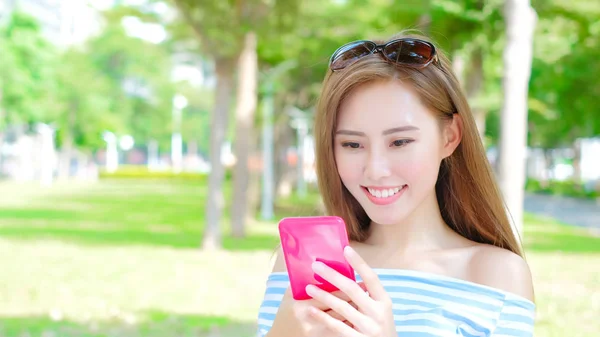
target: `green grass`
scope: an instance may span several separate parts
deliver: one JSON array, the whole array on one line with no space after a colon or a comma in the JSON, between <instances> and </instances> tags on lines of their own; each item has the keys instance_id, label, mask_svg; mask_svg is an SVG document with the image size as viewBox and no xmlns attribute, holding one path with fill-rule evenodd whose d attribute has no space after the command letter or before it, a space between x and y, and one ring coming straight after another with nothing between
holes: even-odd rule
<instances>
[{"instance_id":1,"label":"green grass","mask_svg":"<svg viewBox=\"0 0 600 337\"><path fill-rule=\"evenodd\" d=\"M60 185L48 190L41 190L36 186L5 185L3 195L0 200L0 236L23 240L51 239L83 245L128 245L135 245L193 249L199 246L201 238L201 225L204 221L204 202L207 191L201 183L186 181L123 181L113 180L99 185L94 184L82 185ZM255 231L249 238L243 240L224 236L224 246L230 250L255 250L268 249L278 243L273 235L263 235ZM228 220L226 211L224 223ZM225 191L227 196L231 191Z\"/></svg>"},{"instance_id":2,"label":"green grass","mask_svg":"<svg viewBox=\"0 0 600 337\"><path fill-rule=\"evenodd\" d=\"M527 258L532 270L536 295L536 301L538 309L535 336L550 337L575 336L587 337L600 336L600 237L591 234L589 230L567 226L551 219L526 214L524 240Z\"/></svg>"},{"instance_id":3,"label":"green grass","mask_svg":"<svg viewBox=\"0 0 600 337\"><path fill-rule=\"evenodd\" d=\"M45 189L34 185L0 184L0 336L14 337L29 336L124 336L172 337L177 336L252 336L258 307L263 294L265 278L270 270L274 248L277 243L275 223L254 222L249 225L249 238L242 240L224 237L226 251L207 253L198 250L203 222L205 186L189 181L140 181L116 180L90 184L57 185ZM600 335L600 256L600 238L591 236L583 230L567 227L553 221L528 215L526 221L525 245L535 280L538 309L536 336L596 336ZM316 213L315 199L313 195L304 198L291 198L277 202L277 217ZM224 234L229 228L223 225Z\"/></svg>"}]
</instances>

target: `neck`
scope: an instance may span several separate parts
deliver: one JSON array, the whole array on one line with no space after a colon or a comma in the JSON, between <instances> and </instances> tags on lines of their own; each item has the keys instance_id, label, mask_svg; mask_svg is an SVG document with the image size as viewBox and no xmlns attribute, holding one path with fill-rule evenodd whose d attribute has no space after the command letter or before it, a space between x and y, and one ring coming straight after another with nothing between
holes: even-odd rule
<instances>
[{"instance_id":1,"label":"neck","mask_svg":"<svg viewBox=\"0 0 600 337\"><path fill-rule=\"evenodd\" d=\"M404 254L412 252L420 252L441 249L450 245L454 242L458 235L452 229L448 227L442 217L435 193L432 193L429 197L424 200L422 204L400 223L393 225L382 225L372 222L370 228L370 233L369 237L365 243L371 245L380 247L382 252L389 254Z\"/></svg>"}]
</instances>

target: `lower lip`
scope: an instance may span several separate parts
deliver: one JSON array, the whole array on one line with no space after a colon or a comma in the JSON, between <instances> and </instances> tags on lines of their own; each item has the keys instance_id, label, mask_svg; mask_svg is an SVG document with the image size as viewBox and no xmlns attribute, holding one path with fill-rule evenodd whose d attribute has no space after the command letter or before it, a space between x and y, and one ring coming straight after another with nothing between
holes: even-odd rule
<instances>
[{"instance_id":1,"label":"lower lip","mask_svg":"<svg viewBox=\"0 0 600 337\"><path fill-rule=\"evenodd\" d=\"M388 205L396 201L404 192L407 188L407 185L404 185L398 192L393 195L389 197L383 198L378 198L374 196L364 187L362 187L362 188L367 196L370 200L372 202L377 205Z\"/></svg>"}]
</instances>

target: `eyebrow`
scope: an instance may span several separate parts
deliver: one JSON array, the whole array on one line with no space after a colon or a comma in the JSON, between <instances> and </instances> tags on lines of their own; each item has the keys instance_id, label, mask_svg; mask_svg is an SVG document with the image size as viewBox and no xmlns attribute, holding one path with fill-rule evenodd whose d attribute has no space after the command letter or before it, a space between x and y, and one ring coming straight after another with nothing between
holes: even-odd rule
<instances>
[{"instance_id":1,"label":"eyebrow","mask_svg":"<svg viewBox=\"0 0 600 337\"><path fill-rule=\"evenodd\" d=\"M387 135L399 132L402 132L415 130L419 130L419 128L415 126L409 125L408 126L404 126L387 129L382 132L383 135ZM336 131L337 136L338 135L342 135L361 136L365 136L364 132L349 130L342 130L344 129Z\"/></svg>"}]
</instances>

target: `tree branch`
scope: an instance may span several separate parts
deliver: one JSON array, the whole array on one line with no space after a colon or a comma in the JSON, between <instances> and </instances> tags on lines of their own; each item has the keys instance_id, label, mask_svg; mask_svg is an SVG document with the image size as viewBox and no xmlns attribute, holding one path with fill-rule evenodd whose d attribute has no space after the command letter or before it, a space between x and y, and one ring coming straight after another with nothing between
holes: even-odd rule
<instances>
[{"instance_id":1,"label":"tree branch","mask_svg":"<svg viewBox=\"0 0 600 337\"><path fill-rule=\"evenodd\" d=\"M176 6L179 10L179 12L192 29L196 37L200 43L210 50L213 50L213 47L211 41L205 37L203 33L201 28L196 24L191 14L190 15L191 11L188 7L187 9L186 6L182 0L173 0Z\"/></svg>"}]
</instances>

